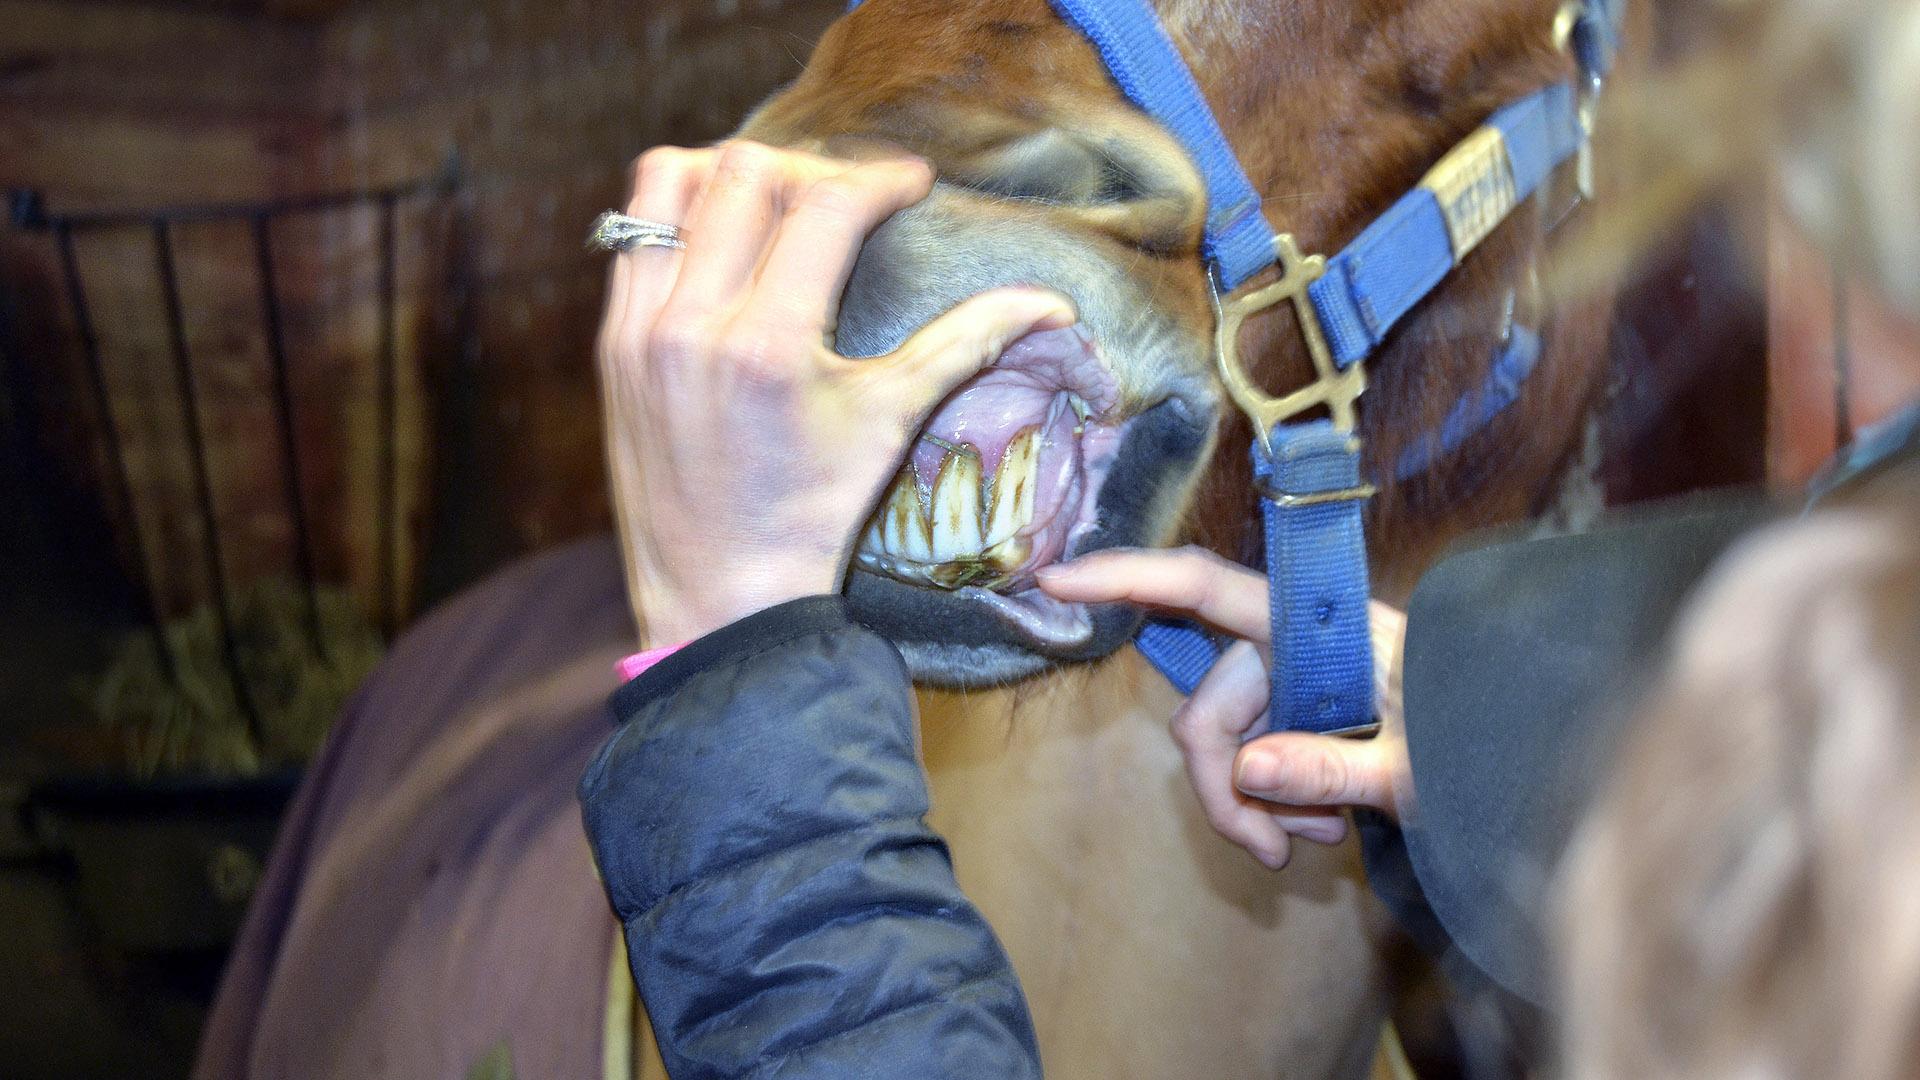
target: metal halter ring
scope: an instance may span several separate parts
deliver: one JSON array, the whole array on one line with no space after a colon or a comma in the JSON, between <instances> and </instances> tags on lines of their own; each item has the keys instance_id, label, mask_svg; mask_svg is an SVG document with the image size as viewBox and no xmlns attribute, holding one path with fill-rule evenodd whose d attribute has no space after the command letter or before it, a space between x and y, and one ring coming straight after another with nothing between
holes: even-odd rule
<instances>
[{"instance_id":1,"label":"metal halter ring","mask_svg":"<svg viewBox=\"0 0 1920 1080\"><path fill-rule=\"evenodd\" d=\"M588 248L616 252L626 252L643 247L686 248L682 230L676 226L635 217L615 211L606 211L594 221L587 243Z\"/></svg>"}]
</instances>

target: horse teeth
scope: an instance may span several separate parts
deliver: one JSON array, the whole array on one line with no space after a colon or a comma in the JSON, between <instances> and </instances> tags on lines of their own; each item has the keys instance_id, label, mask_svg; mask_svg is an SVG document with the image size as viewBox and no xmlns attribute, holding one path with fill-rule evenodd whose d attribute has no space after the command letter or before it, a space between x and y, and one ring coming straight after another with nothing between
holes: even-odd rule
<instances>
[{"instance_id":1,"label":"horse teeth","mask_svg":"<svg viewBox=\"0 0 1920 1080\"><path fill-rule=\"evenodd\" d=\"M932 527L931 532L932 558L939 563L977 554L983 546L981 527L981 465L978 453L949 453L940 466L934 486L931 504Z\"/></svg>"},{"instance_id":2,"label":"horse teeth","mask_svg":"<svg viewBox=\"0 0 1920 1080\"><path fill-rule=\"evenodd\" d=\"M992 546L983 554L981 561L984 565L1005 574L1009 574L1020 567L1031 553L1031 541L1026 537L1010 537Z\"/></svg>"},{"instance_id":3,"label":"horse teeth","mask_svg":"<svg viewBox=\"0 0 1920 1080\"><path fill-rule=\"evenodd\" d=\"M910 464L902 468L862 538L857 555L862 566L902 580L948 589L978 584L989 588L1003 586L1027 559L1032 547L1030 540L1016 535L1033 521L1043 427L1035 426L1022 430L1004 449L991 483L983 482L982 454L973 446L928 439L948 450L937 468L930 499L923 499L919 478Z\"/></svg>"},{"instance_id":4,"label":"horse teeth","mask_svg":"<svg viewBox=\"0 0 1920 1080\"><path fill-rule=\"evenodd\" d=\"M910 467L905 469L894 485L882 510L882 533L885 551L897 559L927 562L932 558L932 545L928 521L921 505L916 477Z\"/></svg>"},{"instance_id":5,"label":"horse teeth","mask_svg":"<svg viewBox=\"0 0 1920 1080\"><path fill-rule=\"evenodd\" d=\"M994 479L991 508L985 532L984 544L989 547L1003 543L1033 520L1040 442L1040 428L1031 426L1018 434L1008 445L1000 460Z\"/></svg>"}]
</instances>

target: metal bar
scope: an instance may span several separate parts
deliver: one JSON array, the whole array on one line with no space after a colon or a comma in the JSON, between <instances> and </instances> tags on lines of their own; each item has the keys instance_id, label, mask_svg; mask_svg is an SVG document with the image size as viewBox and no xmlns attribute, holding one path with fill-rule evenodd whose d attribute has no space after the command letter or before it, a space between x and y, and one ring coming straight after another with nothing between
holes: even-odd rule
<instances>
[{"instance_id":1,"label":"metal bar","mask_svg":"<svg viewBox=\"0 0 1920 1080\"><path fill-rule=\"evenodd\" d=\"M269 217L263 213L252 220L268 358L272 380L278 426L285 499L292 524L295 562L304 591L306 627L314 653L325 663L330 662L318 612L317 582L306 510L301 484L301 469L281 306L278 294Z\"/></svg>"},{"instance_id":2,"label":"metal bar","mask_svg":"<svg viewBox=\"0 0 1920 1080\"><path fill-rule=\"evenodd\" d=\"M6 424L5 440L8 453L16 455L23 464L29 457L29 448L34 440L30 433L30 422L27 418L42 415L34 386L23 358L15 345L14 316L14 296L4 275L0 273L0 369L7 381L8 391L0 398L7 406L0 410L0 417Z\"/></svg>"},{"instance_id":3,"label":"metal bar","mask_svg":"<svg viewBox=\"0 0 1920 1080\"><path fill-rule=\"evenodd\" d=\"M397 518L397 360L396 247L395 232L396 200L389 195L379 198L379 291L380 313L379 372L379 421L381 433L379 515L380 581L385 633L391 641L399 621L398 551L401 530Z\"/></svg>"},{"instance_id":4,"label":"metal bar","mask_svg":"<svg viewBox=\"0 0 1920 1080\"><path fill-rule=\"evenodd\" d=\"M158 219L151 223L157 268L162 287L179 396L190 451L189 459L205 537L204 547L211 589L221 630L223 656L249 732L257 747L264 745L261 719L241 664L230 599L226 585L210 477L191 358L186 339L181 299L169 223Z\"/></svg>"},{"instance_id":5,"label":"metal bar","mask_svg":"<svg viewBox=\"0 0 1920 1080\"><path fill-rule=\"evenodd\" d=\"M80 273L72 232L63 225L53 228L68 304L82 349L88 382L104 437L103 444L110 475L108 484L119 510L132 548L130 574L144 611L159 667L169 685L179 685L176 663L166 639L163 622L148 563L148 554L119 427L115 416L88 299Z\"/></svg>"},{"instance_id":6,"label":"metal bar","mask_svg":"<svg viewBox=\"0 0 1920 1080\"><path fill-rule=\"evenodd\" d=\"M506 519L496 475L498 462L487 453L478 434L486 426L479 419L485 394L474 325L476 280L473 271L471 201L455 197L442 203L447 250L443 288L452 307L451 338L441 344L449 363L437 372L432 419L428 519L419 541L414 599L417 605L431 605L449 596L505 557L499 543L509 530L500 527Z\"/></svg>"},{"instance_id":7,"label":"metal bar","mask_svg":"<svg viewBox=\"0 0 1920 1080\"><path fill-rule=\"evenodd\" d=\"M173 225L330 211L376 200L394 200L419 194L439 193L447 189L451 179L445 174L374 190L267 201L258 203L163 207L134 210L83 211L71 213L47 213L38 192L17 188L10 193L11 215L16 226L27 229L52 229L60 227L78 231L107 227L145 225L160 221Z\"/></svg>"},{"instance_id":8,"label":"metal bar","mask_svg":"<svg viewBox=\"0 0 1920 1080\"><path fill-rule=\"evenodd\" d=\"M1835 449L1845 447L1853 441L1855 433L1851 407L1852 373L1852 350L1848 276L1840 261L1836 260L1833 267L1832 286L1835 441Z\"/></svg>"}]
</instances>

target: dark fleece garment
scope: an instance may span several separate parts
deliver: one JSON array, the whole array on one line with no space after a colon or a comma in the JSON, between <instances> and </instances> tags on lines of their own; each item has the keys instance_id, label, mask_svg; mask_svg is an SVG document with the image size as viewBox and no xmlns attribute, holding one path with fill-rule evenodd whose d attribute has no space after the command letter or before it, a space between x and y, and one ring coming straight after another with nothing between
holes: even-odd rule
<instances>
[{"instance_id":1,"label":"dark fleece garment","mask_svg":"<svg viewBox=\"0 0 1920 1080\"><path fill-rule=\"evenodd\" d=\"M849 621L839 597L815 597L763 611L691 644L620 690L612 701L621 726L592 762L579 786L587 834L615 909L625 926L632 969L670 1073L677 1080L746 1077L1024 1078L1040 1076L1037 1045L1027 1007L1005 951L956 883L945 844L925 823L929 794L916 754L912 689L903 662L891 644Z\"/></svg>"}]
</instances>

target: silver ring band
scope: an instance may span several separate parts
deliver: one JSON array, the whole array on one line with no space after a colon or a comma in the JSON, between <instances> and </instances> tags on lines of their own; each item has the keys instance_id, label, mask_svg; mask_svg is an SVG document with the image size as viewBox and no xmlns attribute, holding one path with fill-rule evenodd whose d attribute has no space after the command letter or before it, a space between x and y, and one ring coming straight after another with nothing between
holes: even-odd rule
<instances>
[{"instance_id":1,"label":"silver ring band","mask_svg":"<svg viewBox=\"0 0 1920 1080\"><path fill-rule=\"evenodd\" d=\"M682 230L677 226L635 217L615 211L609 211L600 215L593 224L587 242L588 248L614 252L625 252L643 247L686 248Z\"/></svg>"}]
</instances>

